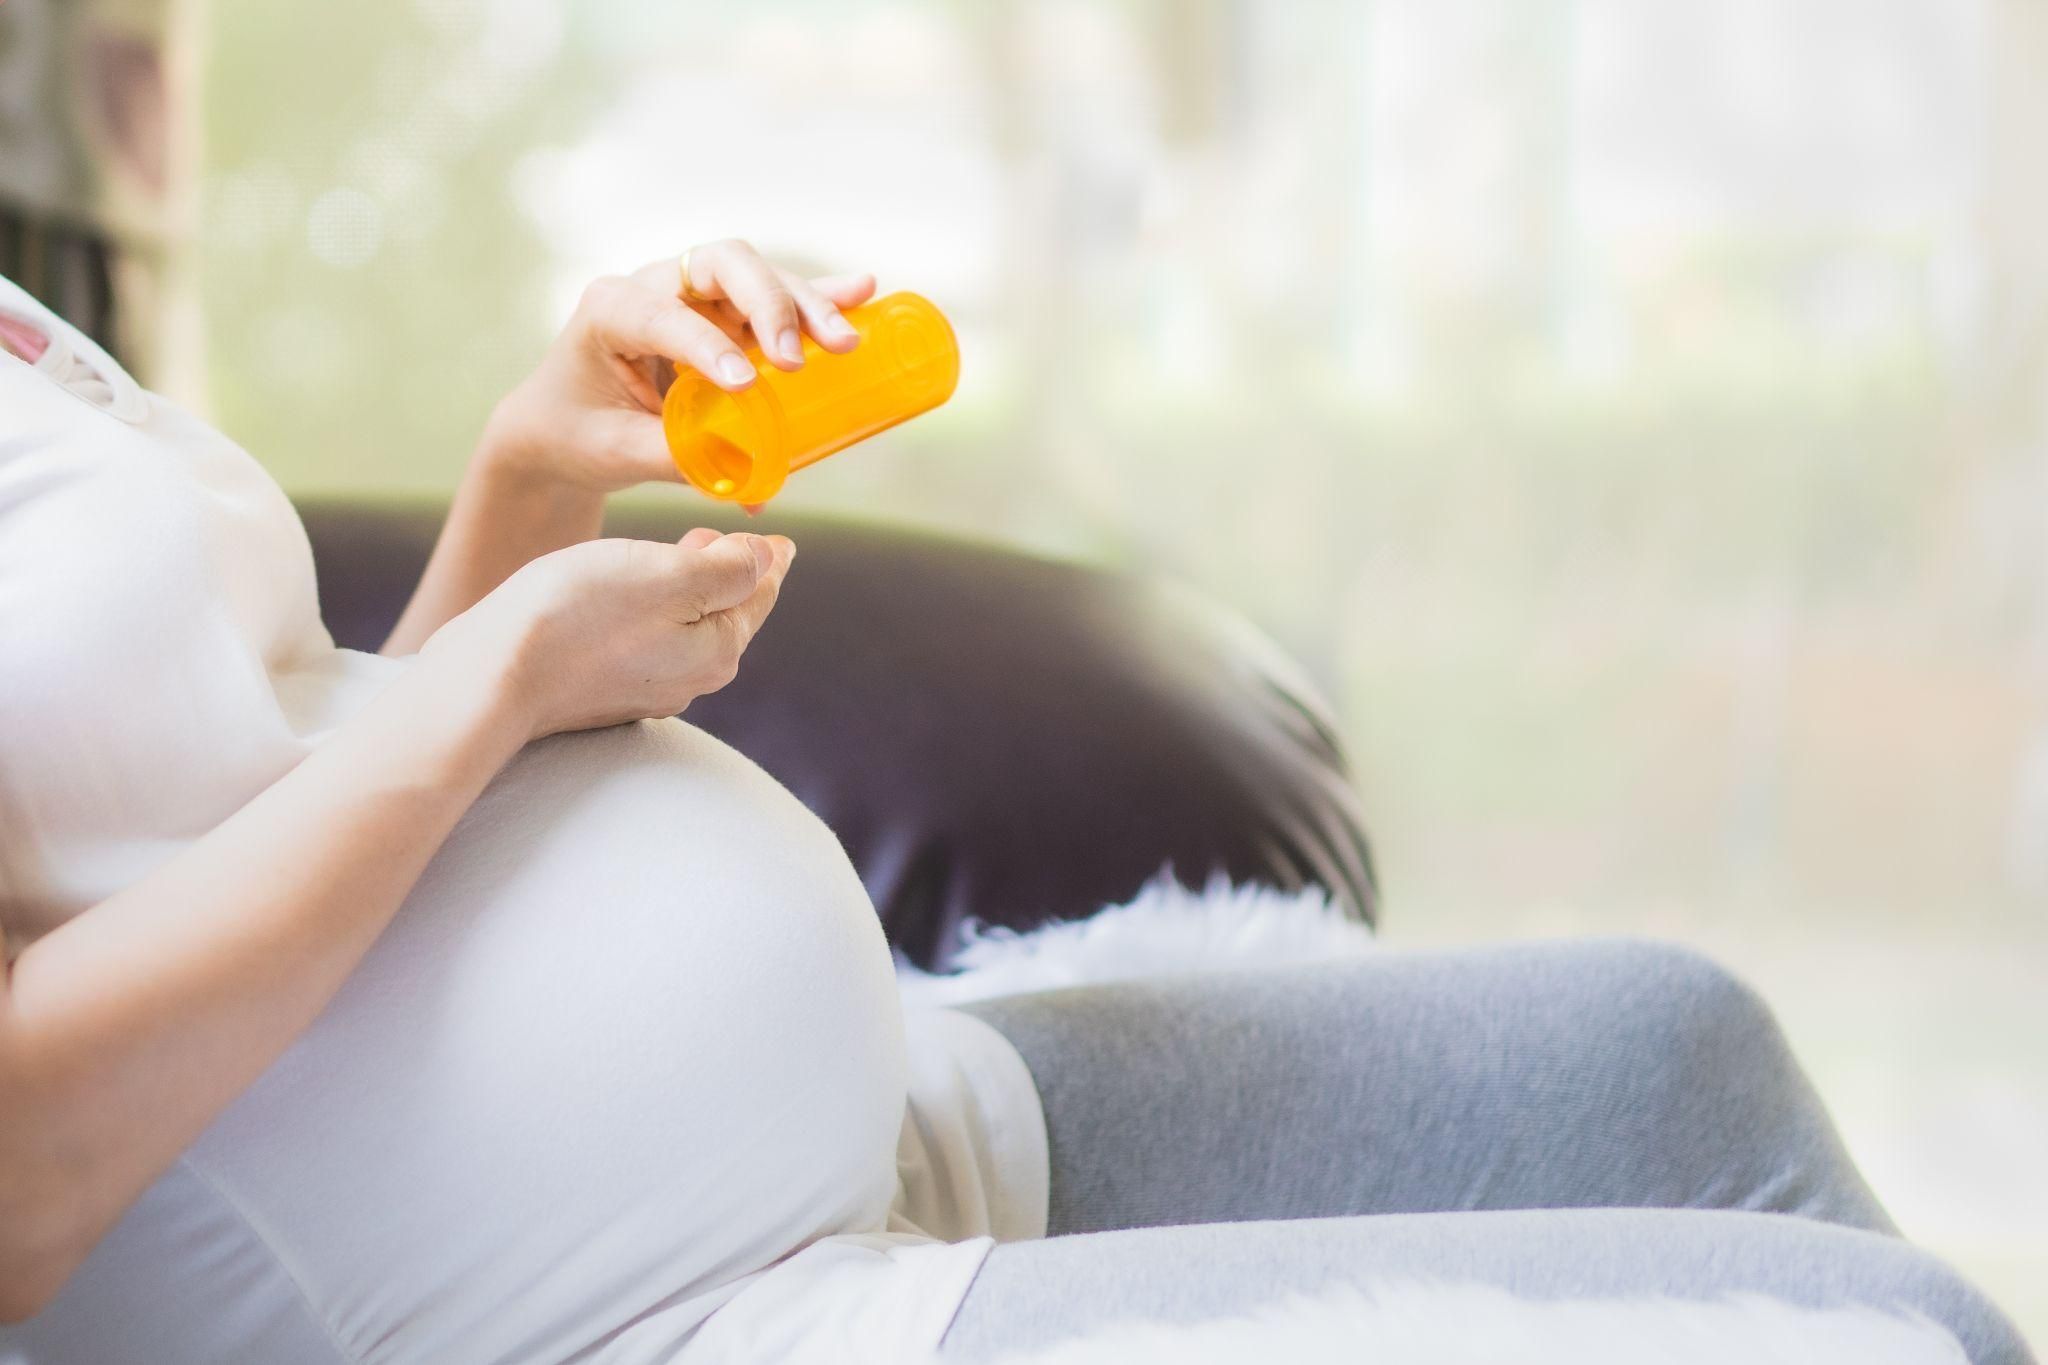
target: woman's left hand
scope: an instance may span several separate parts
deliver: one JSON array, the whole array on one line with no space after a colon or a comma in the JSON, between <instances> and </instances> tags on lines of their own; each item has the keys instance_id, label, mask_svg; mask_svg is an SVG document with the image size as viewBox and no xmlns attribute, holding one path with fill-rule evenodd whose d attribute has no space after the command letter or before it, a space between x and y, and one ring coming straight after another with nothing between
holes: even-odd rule
<instances>
[{"instance_id":1,"label":"woman's left hand","mask_svg":"<svg viewBox=\"0 0 2048 1365\"><path fill-rule=\"evenodd\" d=\"M739 348L751 338L770 362L787 371L802 366L801 332L829 352L844 353L858 344L859 337L840 312L867 300L874 291L874 279L865 273L808 280L768 263L745 242L727 240L693 248L686 256L653 263L627 276L600 278L586 289L576 310L535 371L501 401L488 422L478 453L498 475L602 495L650 480L678 481L658 417L674 361L688 365L726 390L740 391L756 381L756 370Z\"/></svg>"}]
</instances>

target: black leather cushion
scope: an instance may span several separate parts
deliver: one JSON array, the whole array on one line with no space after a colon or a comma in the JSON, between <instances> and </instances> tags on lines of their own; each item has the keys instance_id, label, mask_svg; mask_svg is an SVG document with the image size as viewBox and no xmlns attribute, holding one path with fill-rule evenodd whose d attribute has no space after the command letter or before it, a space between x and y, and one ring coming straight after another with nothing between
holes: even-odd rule
<instances>
[{"instance_id":1,"label":"black leather cushion","mask_svg":"<svg viewBox=\"0 0 2048 1365\"><path fill-rule=\"evenodd\" d=\"M750 649L735 684L692 705L688 719L741 749L787 785L836 832L861 872L893 943L920 965L942 965L963 917L1022 930L1128 898L1165 863L1196 884L1213 871L1290 888L1319 884L1358 917L1372 918L1374 891L1367 842L1336 738L1322 707L1276 648L1240 620L1160 584L926 533L770 514L749 525L793 536L801 553L775 614ZM388 631L425 562L441 509L316 503L301 508L317 556L325 615L340 644L373 650ZM612 533L672 540L694 524L737 526L735 517L698 505L614 514Z\"/></svg>"}]
</instances>

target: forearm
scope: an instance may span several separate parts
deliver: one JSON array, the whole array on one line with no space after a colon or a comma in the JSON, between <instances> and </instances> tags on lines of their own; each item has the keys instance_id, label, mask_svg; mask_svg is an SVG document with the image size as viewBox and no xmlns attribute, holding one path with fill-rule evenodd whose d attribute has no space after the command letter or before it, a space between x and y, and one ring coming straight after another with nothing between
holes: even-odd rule
<instances>
[{"instance_id":1,"label":"forearm","mask_svg":"<svg viewBox=\"0 0 2048 1365\"><path fill-rule=\"evenodd\" d=\"M46 1296L151 1181L310 1024L381 932L453 825L526 736L507 705L421 661L275 785L155 873L27 946L0 987L0 1278L14 1304Z\"/></svg>"},{"instance_id":2,"label":"forearm","mask_svg":"<svg viewBox=\"0 0 2048 1365\"><path fill-rule=\"evenodd\" d=\"M390 656L415 652L443 623L472 606L523 565L539 556L601 534L604 496L600 491L526 473L507 453L494 416L465 472L420 582L381 652Z\"/></svg>"}]
</instances>

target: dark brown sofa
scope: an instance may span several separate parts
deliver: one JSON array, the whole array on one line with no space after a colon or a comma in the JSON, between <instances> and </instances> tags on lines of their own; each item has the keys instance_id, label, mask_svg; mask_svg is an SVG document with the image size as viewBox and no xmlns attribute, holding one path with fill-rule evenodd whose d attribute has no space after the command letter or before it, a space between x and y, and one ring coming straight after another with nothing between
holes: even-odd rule
<instances>
[{"instance_id":1,"label":"dark brown sofa","mask_svg":"<svg viewBox=\"0 0 2048 1365\"><path fill-rule=\"evenodd\" d=\"M1367 841L1337 739L1323 707L1272 644L1237 618L1157 583L922 532L768 514L753 527L793 535L802 553L774 616L750 650L734 685L691 706L688 718L762 763L832 827L859 868L893 943L920 965L943 965L963 918L1022 929L1128 898L1165 864L1196 885L1215 872L1290 889L1319 884L1352 913L1371 919L1375 893ZM442 511L437 505L313 502L300 507L317 556L324 613L340 644L373 650L388 631L423 565ZM738 525L700 503L615 514L613 533L671 540L695 524Z\"/></svg>"}]
</instances>

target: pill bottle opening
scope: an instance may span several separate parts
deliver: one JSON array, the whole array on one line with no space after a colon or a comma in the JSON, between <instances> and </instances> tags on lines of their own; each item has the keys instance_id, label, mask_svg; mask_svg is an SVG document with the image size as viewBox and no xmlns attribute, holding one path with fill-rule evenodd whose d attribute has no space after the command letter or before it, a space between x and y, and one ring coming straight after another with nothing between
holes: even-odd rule
<instances>
[{"instance_id":1,"label":"pill bottle opening","mask_svg":"<svg viewBox=\"0 0 2048 1365\"><path fill-rule=\"evenodd\" d=\"M779 491L788 473L780 413L772 397L758 388L733 395L688 373L681 373L664 399L663 429L675 465L690 483L708 496L728 502L763 503Z\"/></svg>"},{"instance_id":2,"label":"pill bottle opening","mask_svg":"<svg viewBox=\"0 0 2048 1365\"><path fill-rule=\"evenodd\" d=\"M733 497L753 479L755 459L749 453L734 443L713 435L705 434L699 436L694 445L703 469L692 474L704 480L704 491L720 497Z\"/></svg>"}]
</instances>

